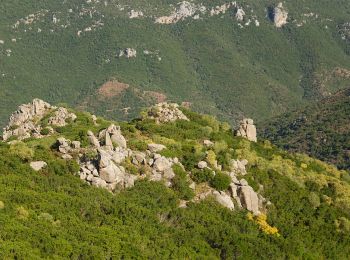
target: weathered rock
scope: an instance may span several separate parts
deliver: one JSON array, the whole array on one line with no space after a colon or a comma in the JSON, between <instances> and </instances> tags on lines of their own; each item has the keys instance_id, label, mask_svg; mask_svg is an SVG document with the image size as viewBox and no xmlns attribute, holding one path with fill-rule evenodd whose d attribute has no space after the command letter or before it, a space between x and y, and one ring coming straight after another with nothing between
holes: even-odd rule
<instances>
[{"instance_id":1,"label":"weathered rock","mask_svg":"<svg viewBox=\"0 0 350 260\"><path fill-rule=\"evenodd\" d=\"M150 108L147 112L147 114L148 118L155 119L157 123L162 123L173 122L177 120L184 120L188 121L189 120L178 107L179 107L177 104L173 103L168 103L164 102L156 105Z\"/></svg>"},{"instance_id":2,"label":"weathered rock","mask_svg":"<svg viewBox=\"0 0 350 260\"><path fill-rule=\"evenodd\" d=\"M163 177L169 180L173 179L175 176L175 174L172 168L167 168L169 169L165 169L163 175Z\"/></svg>"},{"instance_id":3,"label":"weathered rock","mask_svg":"<svg viewBox=\"0 0 350 260\"><path fill-rule=\"evenodd\" d=\"M137 55L137 51L135 49L131 48L127 48L125 49L120 51L119 53L119 57L121 57L125 56L127 58L135 58Z\"/></svg>"},{"instance_id":4,"label":"weathered rock","mask_svg":"<svg viewBox=\"0 0 350 260\"><path fill-rule=\"evenodd\" d=\"M288 12L284 9L282 1L281 3L279 3L277 7L274 8L273 19L274 17L274 23L277 28L280 28L286 24L287 24L288 14Z\"/></svg>"},{"instance_id":5,"label":"weathered rock","mask_svg":"<svg viewBox=\"0 0 350 260\"><path fill-rule=\"evenodd\" d=\"M62 137L61 137L57 139L58 151L64 154L67 154L71 149L70 144L71 144L70 140L66 139Z\"/></svg>"},{"instance_id":6,"label":"weathered rock","mask_svg":"<svg viewBox=\"0 0 350 260\"><path fill-rule=\"evenodd\" d=\"M51 105L39 99L35 99L30 103L21 105L11 116L8 124L3 131L3 140L5 141L12 136L17 136L21 140L31 137L31 136L36 137L41 137L40 133L41 127L36 125L35 121L40 119L53 108Z\"/></svg>"},{"instance_id":7,"label":"weathered rock","mask_svg":"<svg viewBox=\"0 0 350 260\"><path fill-rule=\"evenodd\" d=\"M48 123L48 124L61 127L66 125L67 124L66 122L67 120L71 120L73 121L78 117L73 113L69 113L69 112L66 108L60 107L56 110L58 111L55 111L53 116L49 118Z\"/></svg>"},{"instance_id":8,"label":"weathered rock","mask_svg":"<svg viewBox=\"0 0 350 260\"><path fill-rule=\"evenodd\" d=\"M172 166L168 159L165 158L165 157L161 157L157 159L156 159L153 165L153 167L156 171L163 172L167 169L168 169Z\"/></svg>"},{"instance_id":9,"label":"weathered rock","mask_svg":"<svg viewBox=\"0 0 350 260\"><path fill-rule=\"evenodd\" d=\"M72 144L71 145L73 149L80 149L81 145L82 144L78 141L72 141Z\"/></svg>"},{"instance_id":10,"label":"weathered rock","mask_svg":"<svg viewBox=\"0 0 350 260\"><path fill-rule=\"evenodd\" d=\"M40 171L42 169L47 166L47 163L43 161L33 161L35 162L31 162L30 165L32 169L36 171Z\"/></svg>"},{"instance_id":11,"label":"weathered rock","mask_svg":"<svg viewBox=\"0 0 350 260\"><path fill-rule=\"evenodd\" d=\"M256 128L252 119L244 119L240 122L240 126L239 129L235 131L236 136L240 136L245 138L249 140L250 141L257 142L257 135Z\"/></svg>"},{"instance_id":12,"label":"weathered rock","mask_svg":"<svg viewBox=\"0 0 350 260\"><path fill-rule=\"evenodd\" d=\"M232 159L230 162L231 169L234 173L238 174L242 174L243 175L247 174L246 167L248 161L244 159L245 160L236 160Z\"/></svg>"},{"instance_id":13,"label":"weathered rock","mask_svg":"<svg viewBox=\"0 0 350 260\"><path fill-rule=\"evenodd\" d=\"M106 181L107 183L118 182L122 181L123 178L122 177L123 174L119 167L112 163L110 163L107 167L100 169L100 178Z\"/></svg>"},{"instance_id":14,"label":"weathered rock","mask_svg":"<svg viewBox=\"0 0 350 260\"><path fill-rule=\"evenodd\" d=\"M231 199L229 195L228 195L224 192L223 191L219 192L218 191L214 191L213 194L218 203L219 203L223 206L231 210L234 210L234 204Z\"/></svg>"},{"instance_id":15,"label":"weathered rock","mask_svg":"<svg viewBox=\"0 0 350 260\"><path fill-rule=\"evenodd\" d=\"M259 214L259 201L257 193L254 191L252 187L248 186L241 186L239 189L239 196L241 200L243 206L248 210L254 213L255 214Z\"/></svg>"},{"instance_id":16,"label":"weathered rock","mask_svg":"<svg viewBox=\"0 0 350 260\"><path fill-rule=\"evenodd\" d=\"M205 146L210 147L214 145L214 143L212 141L208 140L204 140L203 143Z\"/></svg>"},{"instance_id":17,"label":"weathered rock","mask_svg":"<svg viewBox=\"0 0 350 260\"><path fill-rule=\"evenodd\" d=\"M149 150L153 153L157 153L165 149L167 147L161 144L157 144L151 143L153 144L148 144L148 150Z\"/></svg>"},{"instance_id":18,"label":"weathered rock","mask_svg":"<svg viewBox=\"0 0 350 260\"><path fill-rule=\"evenodd\" d=\"M208 164L207 166L207 162L203 161L200 161L197 166L200 170L201 169L207 168Z\"/></svg>"},{"instance_id":19,"label":"weathered rock","mask_svg":"<svg viewBox=\"0 0 350 260\"><path fill-rule=\"evenodd\" d=\"M136 164L140 164L144 163L146 158L146 154L142 152L136 151L138 152L134 152L133 158L136 160Z\"/></svg>"},{"instance_id":20,"label":"weathered rock","mask_svg":"<svg viewBox=\"0 0 350 260\"><path fill-rule=\"evenodd\" d=\"M241 186L248 186L248 182L244 179L242 179L239 181Z\"/></svg>"},{"instance_id":21,"label":"weathered rock","mask_svg":"<svg viewBox=\"0 0 350 260\"><path fill-rule=\"evenodd\" d=\"M246 15L243 9L241 8L237 8L237 10L235 16L236 20L240 22L242 22L244 20L244 16Z\"/></svg>"},{"instance_id":22,"label":"weathered rock","mask_svg":"<svg viewBox=\"0 0 350 260\"><path fill-rule=\"evenodd\" d=\"M88 131L87 133L88 139L91 145L97 148L101 147L100 146L100 144L98 140L95 136L92 131Z\"/></svg>"}]
</instances>

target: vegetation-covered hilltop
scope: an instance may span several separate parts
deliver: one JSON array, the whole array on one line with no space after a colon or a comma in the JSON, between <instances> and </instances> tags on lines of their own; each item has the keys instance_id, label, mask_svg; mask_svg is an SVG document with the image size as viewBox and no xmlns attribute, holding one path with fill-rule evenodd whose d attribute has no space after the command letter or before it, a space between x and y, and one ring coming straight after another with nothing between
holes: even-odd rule
<instances>
[{"instance_id":1,"label":"vegetation-covered hilltop","mask_svg":"<svg viewBox=\"0 0 350 260\"><path fill-rule=\"evenodd\" d=\"M350 253L350 181L349 174L332 166L304 155L288 153L277 148L266 141L250 142L242 137L234 137L228 123L223 123L210 116L198 114L184 108L169 104L162 104L146 110L140 118L127 123L110 121L70 109L53 107L39 100L34 100L31 104L25 105L13 115L4 133L5 142L0 142L0 257L25 259L42 258L98 258L157 258L274 259L279 258L346 259Z\"/></svg>"},{"instance_id":2,"label":"vegetation-covered hilltop","mask_svg":"<svg viewBox=\"0 0 350 260\"><path fill-rule=\"evenodd\" d=\"M327 161L336 165L340 168L350 170L350 89L339 92L332 97L325 99L314 105L310 105L304 109L295 111L278 117L271 121L261 125L261 136L272 141L275 144L290 151L306 153L322 160Z\"/></svg>"},{"instance_id":3,"label":"vegetation-covered hilltop","mask_svg":"<svg viewBox=\"0 0 350 260\"><path fill-rule=\"evenodd\" d=\"M13 0L2 1L0 11L0 125L4 127L8 114L20 104L28 102L36 96L54 103L65 102L73 106L115 119L131 119L138 115L140 108L169 99L178 102L190 102L195 110L211 114L215 114L232 122L243 115L254 118L267 118L301 106L307 100L314 100L339 90L349 83L349 72L350 68L349 49L350 30L349 19L350 2L345 0L334 1L306 0L288 0L283 2L283 11L280 18L275 21L275 9L281 1L264 1L249 0L232 2L223 0L183 1L178 2L161 0L139 1L114 0L94 1L80 0L60 1Z\"/></svg>"}]
</instances>

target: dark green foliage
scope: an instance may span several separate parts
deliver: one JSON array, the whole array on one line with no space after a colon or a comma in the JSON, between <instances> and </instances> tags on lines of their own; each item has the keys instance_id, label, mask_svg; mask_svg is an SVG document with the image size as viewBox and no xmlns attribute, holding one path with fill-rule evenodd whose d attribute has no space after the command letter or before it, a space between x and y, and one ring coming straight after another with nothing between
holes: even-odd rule
<instances>
[{"instance_id":1,"label":"dark green foliage","mask_svg":"<svg viewBox=\"0 0 350 260\"><path fill-rule=\"evenodd\" d=\"M204 169L193 169L191 173L191 176L194 181L198 183L209 182L213 181L214 175L213 171L207 168Z\"/></svg>"},{"instance_id":2,"label":"dark green foliage","mask_svg":"<svg viewBox=\"0 0 350 260\"><path fill-rule=\"evenodd\" d=\"M173 168L175 175L174 179L172 180L173 184L172 187L175 192L180 199L187 200L191 200L194 196L194 191L188 186L190 185L189 178L186 173L179 165L175 164Z\"/></svg>"},{"instance_id":3,"label":"dark green foliage","mask_svg":"<svg viewBox=\"0 0 350 260\"><path fill-rule=\"evenodd\" d=\"M302 110L286 114L262 125L257 128L262 128L261 136L270 140L275 144L291 151L295 151L309 154L323 160L333 163L342 169L350 169L350 159L349 155L350 147L350 130L349 126L350 104L349 97L350 93L349 89L336 94L333 97L325 99L315 105L311 105ZM316 165L310 165L316 172L322 172L323 169Z\"/></svg>"},{"instance_id":4,"label":"dark green foliage","mask_svg":"<svg viewBox=\"0 0 350 260\"><path fill-rule=\"evenodd\" d=\"M210 185L217 190L222 191L227 190L231 182L231 177L226 174L223 173L219 171L217 171L215 175L210 181Z\"/></svg>"}]
</instances>

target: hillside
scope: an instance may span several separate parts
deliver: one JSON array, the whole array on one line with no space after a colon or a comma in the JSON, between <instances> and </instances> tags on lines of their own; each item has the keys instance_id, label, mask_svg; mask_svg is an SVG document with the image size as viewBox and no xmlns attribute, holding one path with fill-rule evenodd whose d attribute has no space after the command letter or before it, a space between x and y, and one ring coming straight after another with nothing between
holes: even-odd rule
<instances>
[{"instance_id":1,"label":"hillside","mask_svg":"<svg viewBox=\"0 0 350 260\"><path fill-rule=\"evenodd\" d=\"M195 110L216 115L231 122L240 117L267 118L299 107L306 103L329 95L349 84L350 61L349 56L349 19L350 1L340 0L335 4L329 1L309 0L284 1L282 8L277 7L279 2L271 0L226 2L222 0L179 2L159 0L141 1L109 0L102 1L90 0L54 1L15 0L0 2L0 125L4 127L9 113L22 103L27 103L36 96L55 103L65 102L77 108L115 119L133 119L143 107L166 100L184 102Z\"/></svg>"},{"instance_id":2,"label":"hillside","mask_svg":"<svg viewBox=\"0 0 350 260\"><path fill-rule=\"evenodd\" d=\"M350 89L336 93L336 94L330 98L325 99L314 105L310 105L304 109L289 113L276 118L260 126L262 128L261 135L262 137L270 140L275 144L285 149L295 152L302 152L337 165L339 168L350 170Z\"/></svg>"},{"instance_id":3,"label":"hillside","mask_svg":"<svg viewBox=\"0 0 350 260\"><path fill-rule=\"evenodd\" d=\"M304 155L288 153L275 147L267 141L255 141L253 120L244 120L238 132L242 137L234 136L229 124L217 121L214 117L196 113L174 104L163 103L145 110L139 117L128 123L111 121L90 114L63 107L56 107L35 98L31 103L23 105L11 117L0 144L0 257L22 259L50 258L61 259L151 258L264 259L307 258L312 259L346 259L350 253L350 177L347 172L338 170L332 166Z\"/></svg>"}]
</instances>

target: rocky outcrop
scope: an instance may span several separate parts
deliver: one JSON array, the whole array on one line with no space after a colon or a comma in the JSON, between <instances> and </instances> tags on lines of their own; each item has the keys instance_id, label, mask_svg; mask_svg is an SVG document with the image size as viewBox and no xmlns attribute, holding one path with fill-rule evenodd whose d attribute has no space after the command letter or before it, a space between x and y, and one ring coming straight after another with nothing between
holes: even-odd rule
<instances>
[{"instance_id":1,"label":"rocky outcrop","mask_svg":"<svg viewBox=\"0 0 350 260\"><path fill-rule=\"evenodd\" d=\"M124 56L129 59L130 58L135 58L137 55L137 51L135 49L131 48L127 48L125 49L120 51L119 53L119 57L123 57Z\"/></svg>"},{"instance_id":2,"label":"rocky outcrop","mask_svg":"<svg viewBox=\"0 0 350 260\"><path fill-rule=\"evenodd\" d=\"M189 120L183 113L179 108L179 105L174 103L168 103L164 102L156 105L147 110L147 117L151 119L155 119L157 123L162 123L173 122L177 120L184 120L189 121Z\"/></svg>"},{"instance_id":3,"label":"rocky outcrop","mask_svg":"<svg viewBox=\"0 0 350 260\"><path fill-rule=\"evenodd\" d=\"M194 4L187 1L184 1L179 3L177 8L174 10L172 14L168 16L164 16L156 18L155 23L162 24L173 24L178 22L188 17L192 16L199 10L205 11L205 9L199 7Z\"/></svg>"},{"instance_id":4,"label":"rocky outcrop","mask_svg":"<svg viewBox=\"0 0 350 260\"><path fill-rule=\"evenodd\" d=\"M127 147L126 138L122 135L120 127L113 124L108 127L108 128L103 130L99 132L98 137L99 140L101 144L110 148L111 149L113 149L113 145L114 146L125 148ZM90 139L93 139L92 135ZM96 141L91 140L94 142Z\"/></svg>"},{"instance_id":5,"label":"rocky outcrop","mask_svg":"<svg viewBox=\"0 0 350 260\"><path fill-rule=\"evenodd\" d=\"M240 22L242 22L244 20L244 16L246 15L243 9L241 8L237 8L237 10L235 16L236 20Z\"/></svg>"},{"instance_id":6,"label":"rocky outcrop","mask_svg":"<svg viewBox=\"0 0 350 260\"><path fill-rule=\"evenodd\" d=\"M55 111L53 116L49 118L48 123L51 125L55 126L59 126L61 127L66 125L68 120L75 121L77 117L74 113L70 113L66 108L62 107L60 107Z\"/></svg>"},{"instance_id":7,"label":"rocky outcrop","mask_svg":"<svg viewBox=\"0 0 350 260\"><path fill-rule=\"evenodd\" d=\"M274 9L273 14L273 19L274 23L277 28L280 28L286 24L287 24L288 14L288 13L283 6L283 3L279 3Z\"/></svg>"},{"instance_id":8,"label":"rocky outcrop","mask_svg":"<svg viewBox=\"0 0 350 260\"><path fill-rule=\"evenodd\" d=\"M256 128L252 119L243 119L240 123L239 129L235 131L235 135L243 137L249 140L250 141L257 142L257 133Z\"/></svg>"},{"instance_id":9,"label":"rocky outcrop","mask_svg":"<svg viewBox=\"0 0 350 260\"><path fill-rule=\"evenodd\" d=\"M4 128L3 133L3 140L8 140L12 136L16 136L20 140L28 138L32 136L36 137L40 137L40 133L41 127L36 125L34 121L41 118L48 112L54 108L51 105L39 99L35 99L30 103L19 106L18 110L11 115L8 125Z\"/></svg>"},{"instance_id":10,"label":"rocky outcrop","mask_svg":"<svg viewBox=\"0 0 350 260\"><path fill-rule=\"evenodd\" d=\"M8 140L10 137L14 136L21 140L31 137L38 138L42 137L41 133L42 127L40 124L40 120L50 113L54 111L54 115L48 119L48 125L58 126L62 126L66 125L66 120L70 120L74 121L76 119L76 115L72 113L69 113L67 109L62 107L57 108L42 100L38 99L35 99L30 103L19 106L18 110L11 115L8 125L4 129L2 137L4 141Z\"/></svg>"}]
</instances>

